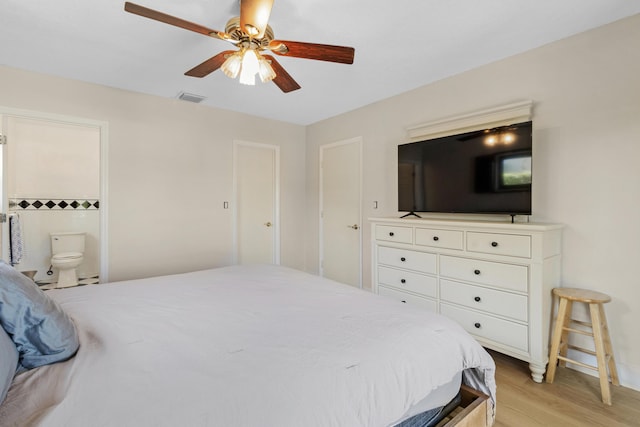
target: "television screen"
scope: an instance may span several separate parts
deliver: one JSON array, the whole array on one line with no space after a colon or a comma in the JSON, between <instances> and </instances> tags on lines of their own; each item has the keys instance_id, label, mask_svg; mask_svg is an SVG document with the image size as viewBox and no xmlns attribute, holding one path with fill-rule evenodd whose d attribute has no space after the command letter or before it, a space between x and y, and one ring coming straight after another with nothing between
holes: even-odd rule
<instances>
[{"instance_id":1,"label":"television screen","mask_svg":"<svg viewBox=\"0 0 640 427\"><path fill-rule=\"evenodd\" d=\"M531 214L532 154L532 121L512 125L449 136L398 146L398 210L404 212L479 213Z\"/></svg>"}]
</instances>

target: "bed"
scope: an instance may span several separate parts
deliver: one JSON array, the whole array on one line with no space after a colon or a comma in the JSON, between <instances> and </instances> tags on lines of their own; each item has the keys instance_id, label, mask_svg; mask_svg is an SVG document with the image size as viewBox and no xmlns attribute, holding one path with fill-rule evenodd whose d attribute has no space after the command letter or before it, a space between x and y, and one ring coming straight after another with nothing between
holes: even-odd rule
<instances>
[{"instance_id":1,"label":"bed","mask_svg":"<svg viewBox=\"0 0 640 427\"><path fill-rule=\"evenodd\" d=\"M332 281L282 266L235 266L146 279L37 292L33 298L49 300L76 329L79 347L58 351L62 360L27 369L20 364L0 406L0 426L365 426L428 425L413 422L452 406L461 391L474 391L485 398L487 424L491 424L495 407L495 366L489 354L457 324L447 318ZM12 327L6 319L8 303L0 306L6 331ZM62 334L69 348L74 336ZM5 289L3 299L11 299L11 289ZM6 333L16 341L19 331Z\"/></svg>"}]
</instances>

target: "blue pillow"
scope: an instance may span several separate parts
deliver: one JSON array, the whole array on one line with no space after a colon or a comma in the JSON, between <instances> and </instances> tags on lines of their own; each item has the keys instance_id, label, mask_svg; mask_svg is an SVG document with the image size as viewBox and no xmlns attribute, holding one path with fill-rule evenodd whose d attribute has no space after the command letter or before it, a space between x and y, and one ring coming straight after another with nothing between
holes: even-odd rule
<instances>
[{"instance_id":1,"label":"blue pillow","mask_svg":"<svg viewBox=\"0 0 640 427\"><path fill-rule=\"evenodd\" d=\"M3 328L0 327L0 405L4 400L17 369L18 363L18 353L15 345L11 339L6 333Z\"/></svg>"},{"instance_id":2,"label":"blue pillow","mask_svg":"<svg viewBox=\"0 0 640 427\"><path fill-rule=\"evenodd\" d=\"M74 324L70 318L55 301L48 297L33 281L0 259L0 324L12 339L19 353L19 364L24 368L29 369L48 364L65 360L73 356L76 352L79 346L77 331Z\"/></svg>"}]
</instances>

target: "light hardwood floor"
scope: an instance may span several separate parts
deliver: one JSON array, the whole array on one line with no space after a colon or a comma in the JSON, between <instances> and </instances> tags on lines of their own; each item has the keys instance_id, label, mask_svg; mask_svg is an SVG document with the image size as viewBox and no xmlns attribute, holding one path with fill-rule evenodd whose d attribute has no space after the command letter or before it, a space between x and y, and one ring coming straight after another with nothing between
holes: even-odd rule
<instances>
[{"instance_id":1,"label":"light hardwood floor","mask_svg":"<svg viewBox=\"0 0 640 427\"><path fill-rule=\"evenodd\" d=\"M494 352L490 352L496 362L497 402L497 415L494 427L547 427L600 426L607 427L630 426L640 426L640 392L623 387L611 386L613 405L609 406L602 403L600 393L598 378L570 369L559 367L553 384L535 383L530 377L527 363Z\"/></svg>"}]
</instances>

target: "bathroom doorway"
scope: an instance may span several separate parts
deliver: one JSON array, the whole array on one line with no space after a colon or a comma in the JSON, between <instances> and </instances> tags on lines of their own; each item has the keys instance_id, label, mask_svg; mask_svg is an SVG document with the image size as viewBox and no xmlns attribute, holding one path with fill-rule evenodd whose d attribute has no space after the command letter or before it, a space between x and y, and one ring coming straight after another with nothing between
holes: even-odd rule
<instances>
[{"instance_id":1,"label":"bathroom doorway","mask_svg":"<svg viewBox=\"0 0 640 427\"><path fill-rule=\"evenodd\" d=\"M0 107L0 132L6 142L2 147L2 212L7 215L7 221L2 224L1 247L2 259L31 277L39 284L44 286L56 283L58 271L51 267L51 233L80 232L85 234L85 247L77 273L79 284L89 284L107 281L107 243L105 207L106 147L107 123L79 118L9 109Z\"/></svg>"}]
</instances>

